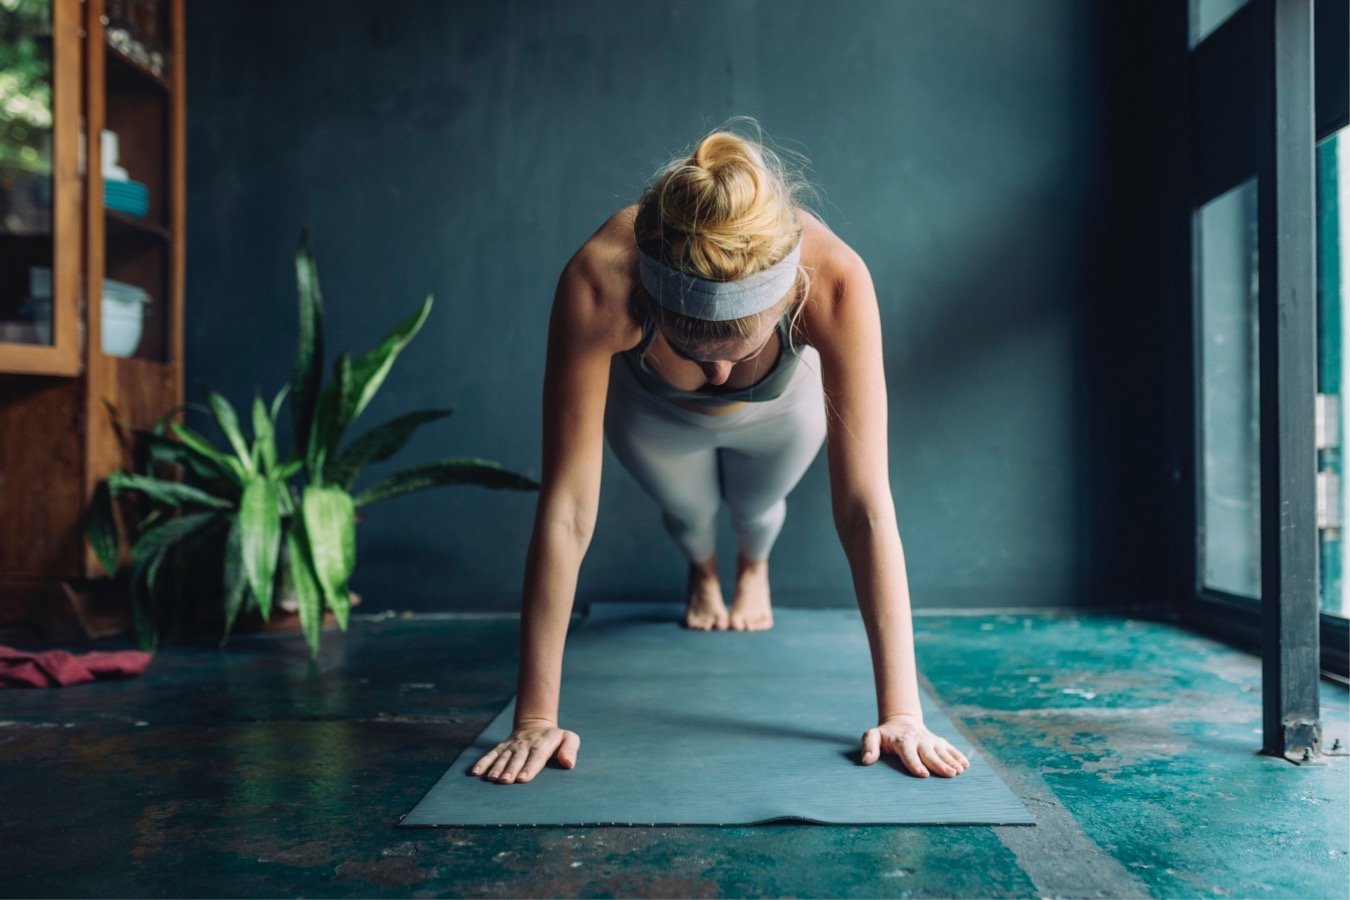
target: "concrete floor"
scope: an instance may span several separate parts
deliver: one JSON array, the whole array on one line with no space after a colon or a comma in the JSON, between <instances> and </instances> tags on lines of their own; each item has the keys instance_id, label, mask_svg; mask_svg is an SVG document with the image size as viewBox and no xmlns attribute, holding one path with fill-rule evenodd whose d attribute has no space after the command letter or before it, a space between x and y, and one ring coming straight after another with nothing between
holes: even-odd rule
<instances>
[{"instance_id":1,"label":"concrete floor","mask_svg":"<svg viewBox=\"0 0 1350 900\"><path fill-rule=\"evenodd\" d=\"M1260 666L1256 657L1161 623L1112 616L1040 613L996 615L921 615L916 622L920 666L933 694L1039 820L1035 827L848 827L790 824L739 827L515 828L402 829L395 826L514 692L517 622L514 618L354 616L348 633L324 632L321 658L312 665L298 635L234 638L224 650L165 645L142 676L60 689L0 691L1 894L8 896L1019 896L1209 896L1346 898L1350 891L1350 769L1343 755L1300 766L1260 755ZM1350 743L1350 699L1344 686L1323 682L1325 743ZM98 650L131 646L101 641Z\"/></svg>"}]
</instances>

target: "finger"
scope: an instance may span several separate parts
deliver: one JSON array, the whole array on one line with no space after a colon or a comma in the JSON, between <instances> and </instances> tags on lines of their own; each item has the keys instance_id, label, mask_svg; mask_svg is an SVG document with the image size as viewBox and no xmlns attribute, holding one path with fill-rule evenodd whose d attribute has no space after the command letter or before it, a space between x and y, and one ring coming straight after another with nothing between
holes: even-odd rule
<instances>
[{"instance_id":1,"label":"finger","mask_svg":"<svg viewBox=\"0 0 1350 900\"><path fill-rule=\"evenodd\" d=\"M515 781L519 783L531 781L546 764L550 756L550 750L547 746L532 748L524 767L516 777Z\"/></svg>"},{"instance_id":2,"label":"finger","mask_svg":"<svg viewBox=\"0 0 1350 900\"><path fill-rule=\"evenodd\" d=\"M953 761L960 769L964 770L969 767L969 761L955 747L948 744L945 749Z\"/></svg>"},{"instance_id":3,"label":"finger","mask_svg":"<svg viewBox=\"0 0 1350 900\"><path fill-rule=\"evenodd\" d=\"M865 732L862 738L862 751L861 760L863 764L870 765L880 758L880 733L878 729L874 728Z\"/></svg>"},{"instance_id":4,"label":"finger","mask_svg":"<svg viewBox=\"0 0 1350 900\"><path fill-rule=\"evenodd\" d=\"M960 767L948 755L946 751L950 749L944 739L934 737L928 745L928 755L926 759L930 758L935 763L944 770L949 777L960 773Z\"/></svg>"},{"instance_id":5,"label":"finger","mask_svg":"<svg viewBox=\"0 0 1350 900\"><path fill-rule=\"evenodd\" d=\"M512 759L504 771L501 780L504 783L510 783L516 780L517 775L527 762L530 754L530 748L525 748L513 754Z\"/></svg>"},{"instance_id":6,"label":"finger","mask_svg":"<svg viewBox=\"0 0 1350 900\"><path fill-rule=\"evenodd\" d=\"M498 750L494 748L486 753L471 769L472 775L481 775L492 763L498 755Z\"/></svg>"},{"instance_id":7,"label":"finger","mask_svg":"<svg viewBox=\"0 0 1350 900\"><path fill-rule=\"evenodd\" d=\"M579 735L571 731L565 731L557 755L560 764L569 769L575 767L580 743Z\"/></svg>"},{"instance_id":8,"label":"finger","mask_svg":"<svg viewBox=\"0 0 1350 900\"><path fill-rule=\"evenodd\" d=\"M497 761L488 773L488 777L494 780L498 779L501 774L505 769L513 753L512 749L509 748L502 751Z\"/></svg>"},{"instance_id":9,"label":"finger","mask_svg":"<svg viewBox=\"0 0 1350 900\"><path fill-rule=\"evenodd\" d=\"M945 762L950 766L958 773L964 770L965 766L957 757L956 751L950 745L944 744L938 744L937 750Z\"/></svg>"},{"instance_id":10,"label":"finger","mask_svg":"<svg viewBox=\"0 0 1350 900\"><path fill-rule=\"evenodd\" d=\"M923 761L931 771L945 777L950 777L957 774L957 770L942 757L936 744L931 742L926 742L920 745L920 754Z\"/></svg>"},{"instance_id":11,"label":"finger","mask_svg":"<svg viewBox=\"0 0 1350 900\"><path fill-rule=\"evenodd\" d=\"M918 777L928 777L929 771L920 760L915 742L911 739L899 742L898 754L911 773Z\"/></svg>"}]
</instances>

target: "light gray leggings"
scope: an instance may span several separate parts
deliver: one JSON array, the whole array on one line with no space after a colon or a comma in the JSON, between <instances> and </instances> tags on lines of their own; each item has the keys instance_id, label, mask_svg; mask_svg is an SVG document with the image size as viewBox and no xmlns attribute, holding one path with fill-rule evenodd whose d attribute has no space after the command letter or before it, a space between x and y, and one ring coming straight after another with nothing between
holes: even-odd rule
<instances>
[{"instance_id":1,"label":"light gray leggings","mask_svg":"<svg viewBox=\"0 0 1350 900\"><path fill-rule=\"evenodd\" d=\"M750 403L725 415L709 415L690 410L650 393L635 380L625 361L617 357L612 361L604 430L613 452L640 485L661 506L663 524L691 562L705 562L715 551L716 517L722 498L727 501L741 554L750 560L767 557L785 521L787 496L819 452L827 431L818 351L809 346L805 348L785 392L774 400Z\"/></svg>"}]
</instances>

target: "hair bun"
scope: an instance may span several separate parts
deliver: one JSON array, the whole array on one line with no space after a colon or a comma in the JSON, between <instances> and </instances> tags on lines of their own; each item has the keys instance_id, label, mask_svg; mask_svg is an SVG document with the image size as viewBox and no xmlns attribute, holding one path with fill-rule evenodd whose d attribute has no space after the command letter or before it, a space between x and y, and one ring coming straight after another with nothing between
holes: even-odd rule
<instances>
[{"instance_id":1,"label":"hair bun","mask_svg":"<svg viewBox=\"0 0 1350 900\"><path fill-rule=\"evenodd\" d=\"M772 265L792 248L801 230L795 215L796 183L775 154L758 141L727 130L716 130L701 139L691 153L668 164L643 196L636 226L640 246L669 264L705 278L724 280L741 278Z\"/></svg>"}]
</instances>

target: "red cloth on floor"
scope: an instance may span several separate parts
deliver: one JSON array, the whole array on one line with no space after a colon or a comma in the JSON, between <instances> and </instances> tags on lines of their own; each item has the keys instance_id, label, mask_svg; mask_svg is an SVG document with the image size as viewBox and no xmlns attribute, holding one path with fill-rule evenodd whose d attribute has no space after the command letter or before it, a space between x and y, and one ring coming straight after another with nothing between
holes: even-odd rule
<instances>
[{"instance_id":1,"label":"red cloth on floor","mask_svg":"<svg viewBox=\"0 0 1350 900\"><path fill-rule=\"evenodd\" d=\"M47 687L77 685L101 678L139 675L149 664L152 654L141 651L93 651L77 655L65 650L54 650L34 653L0 645L0 687Z\"/></svg>"}]
</instances>

